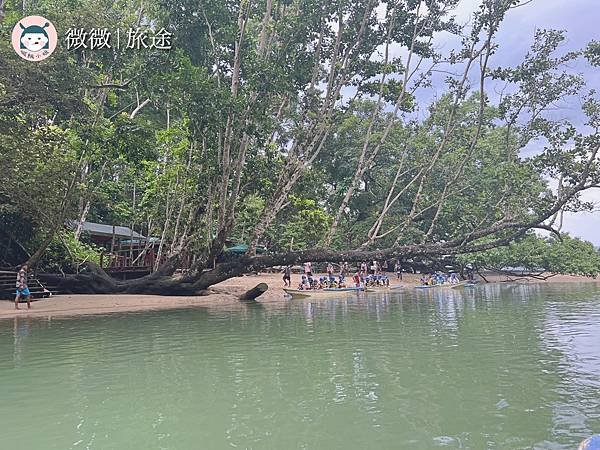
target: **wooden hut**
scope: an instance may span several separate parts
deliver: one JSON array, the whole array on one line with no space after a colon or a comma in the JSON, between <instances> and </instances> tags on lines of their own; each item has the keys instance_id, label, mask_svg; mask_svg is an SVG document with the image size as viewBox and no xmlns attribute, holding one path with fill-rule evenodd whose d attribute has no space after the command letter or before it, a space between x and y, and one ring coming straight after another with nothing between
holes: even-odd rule
<instances>
[{"instance_id":1,"label":"wooden hut","mask_svg":"<svg viewBox=\"0 0 600 450\"><path fill-rule=\"evenodd\" d=\"M82 227L82 233L93 244L103 249L101 256L101 266L110 274L119 278L133 278L145 275L153 271L156 264L156 257L160 239L153 237L146 237L128 227L90 222L83 222ZM77 224L70 223L69 225L74 228Z\"/></svg>"}]
</instances>

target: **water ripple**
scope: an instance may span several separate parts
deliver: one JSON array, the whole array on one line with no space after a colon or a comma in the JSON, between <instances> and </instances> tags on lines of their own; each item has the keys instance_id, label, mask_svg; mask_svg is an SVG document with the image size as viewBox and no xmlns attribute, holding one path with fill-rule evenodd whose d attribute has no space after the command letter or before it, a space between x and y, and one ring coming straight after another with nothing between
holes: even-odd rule
<instances>
[{"instance_id":1,"label":"water ripple","mask_svg":"<svg viewBox=\"0 0 600 450\"><path fill-rule=\"evenodd\" d=\"M584 285L495 285L460 291L410 291L334 300L289 302L257 308L207 311L191 309L43 321L23 319L0 322L0 366L2 447L36 449L152 449L217 448L305 448L309 449L422 448L568 449L591 433L600 431L600 293L594 284Z\"/></svg>"}]
</instances>

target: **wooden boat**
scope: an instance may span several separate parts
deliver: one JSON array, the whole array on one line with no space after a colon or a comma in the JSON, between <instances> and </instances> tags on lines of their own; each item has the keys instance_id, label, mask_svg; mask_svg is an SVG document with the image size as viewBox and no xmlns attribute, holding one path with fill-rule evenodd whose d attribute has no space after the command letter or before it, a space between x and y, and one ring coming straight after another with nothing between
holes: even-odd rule
<instances>
[{"instance_id":1,"label":"wooden boat","mask_svg":"<svg viewBox=\"0 0 600 450\"><path fill-rule=\"evenodd\" d=\"M366 292L386 292L394 290L404 289L406 287L404 286L397 285L394 285L390 286L370 286L366 288Z\"/></svg>"},{"instance_id":2,"label":"wooden boat","mask_svg":"<svg viewBox=\"0 0 600 450\"><path fill-rule=\"evenodd\" d=\"M423 285L417 286L414 288L421 289L441 288L443 289L454 289L466 286L466 282L461 282L457 284L451 284L447 283L443 284L427 285Z\"/></svg>"},{"instance_id":3,"label":"wooden boat","mask_svg":"<svg viewBox=\"0 0 600 450\"><path fill-rule=\"evenodd\" d=\"M467 281L462 281L458 283L453 285L444 285L444 287L449 287L452 289L462 288L467 287L471 287L475 286L475 283L470 283Z\"/></svg>"},{"instance_id":4,"label":"wooden boat","mask_svg":"<svg viewBox=\"0 0 600 450\"><path fill-rule=\"evenodd\" d=\"M359 291L363 291L367 290L363 287L348 287L344 288L325 288L321 289L321 291L330 292L340 292Z\"/></svg>"},{"instance_id":5,"label":"wooden boat","mask_svg":"<svg viewBox=\"0 0 600 450\"><path fill-rule=\"evenodd\" d=\"M333 297L337 295L344 294L348 294L360 292L369 292L371 291L362 287L348 287L346 288L327 288L312 290L303 290L284 288L283 289L286 294L292 297L292 299L296 298L297 299L313 297L325 297L329 296Z\"/></svg>"}]
</instances>

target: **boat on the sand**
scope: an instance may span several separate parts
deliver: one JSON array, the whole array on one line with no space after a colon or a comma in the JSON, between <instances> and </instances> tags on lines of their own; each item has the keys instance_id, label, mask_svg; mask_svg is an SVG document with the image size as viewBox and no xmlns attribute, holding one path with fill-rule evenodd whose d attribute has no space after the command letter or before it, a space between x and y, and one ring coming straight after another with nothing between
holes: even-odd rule
<instances>
[{"instance_id":1,"label":"boat on the sand","mask_svg":"<svg viewBox=\"0 0 600 450\"><path fill-rule=\"evenodd\" d=\"M443 287L454 289L468 287L470 287L474 284L467 282L469 281L461 281L461 282L454 284L445 284L440 286Z\"/></svg>"},{"instance_id":2,"label":"boat on the sand","mask_svg":"<svg viewBox=\"0 0 600 450\"><path fill-rule=\"evenodd\" d=\"M298 299L302 298L317 297L334 297L341 294L350 294L360 292L373 292L369 289L365 289L364 287L347 287L345 288L328 288L308 290L303 290L284 288L283 289L286 294L292 297L292 299L296 298Z\"/></svg>"},{"instance_id":3,"label":"boat on the sand","mask_svg":"<svg viewBox=\"0 0 600 450\"><path fill-rule=\"evenodd\" d=\"M392 285L388 286L369 286L366 288L366 292L386 292L393 291L406 288L404 287L406 286L398 285Z\"/></svg>"},{"instance_id":4,"label":"boat on the sand","mask_svg":"<svg viewBox=\"0 0 600 450\"><path fill-rule=\"evenodd\" d=\"M468 286L466 282L458 282L460 283L453 284L447 283L441 284L427 285L423 285L415 286L416 289L427 289L436 288L451 289L455 289Z\"/></svg>"}]
</instances>

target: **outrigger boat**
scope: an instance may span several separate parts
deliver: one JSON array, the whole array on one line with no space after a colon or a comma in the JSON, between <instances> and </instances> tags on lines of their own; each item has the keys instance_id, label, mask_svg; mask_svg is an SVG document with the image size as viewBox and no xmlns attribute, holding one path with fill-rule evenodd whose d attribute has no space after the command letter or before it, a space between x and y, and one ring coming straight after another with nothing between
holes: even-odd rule
<instances>
[{"instance_id":1,"label":"outrigger boat","mask_svg":"<svg viewBox=\"0 0 600 450\"><path fill-rule=\"evenodd\" d=\"M391 285L389 286L370 286L366 287L366 292L386 292L391 290L395 290L404 289L405 287L406 286L398 285Z\"/></svg>"},{"instance_id":2,"label":"outrigger boat","mask_svg":"<svg viewBox=\"0 0 600 450\"><path fill-rule=\"evenodd\" d=\"M460 282L455 284L449 285L441 285L444 287L448 287L452 289L455 289L460 288L473 286L474 285L466 281L462 281Z\"/></svg>"},{"instance_id":3,"label":"outrigger boat","mask_svg":"<svg viewBox=\"0 0 600 450\"><path fill-rule=\"evenodd\" d=\"M438 287L440 285L418 285L420 286L415 286L416 289L430 289Z\"/></svg>"},{"instance_id":4,"label":"outrigger boat","mask_svg":"<svg viewBox=\"0 0 600 450\"><path fill-rule=\"evenodd\" d=\"M422 289L439 288L454 289L467 286L469 285L465 282L459 282L461 283L453 284L447 284L449 283L444 284L424 285L415 286L416 289Z\"/></svg>"},{"instance_id":5,"label":"outrigger boat","mask_svg":"<svg viewBox=\"0 0 600 450\"><path fill-rule=\"evenodd\" d=\"M283 288L286 294L292 297L292 299L299 299L313 297L326 297L330 296L333 297L340 294L346 294L360 292L373 292L373 290L362 287L348 287L344 288L328 288L308 290L301 290L295 289Z\"/></svg>"}]
</instances>

